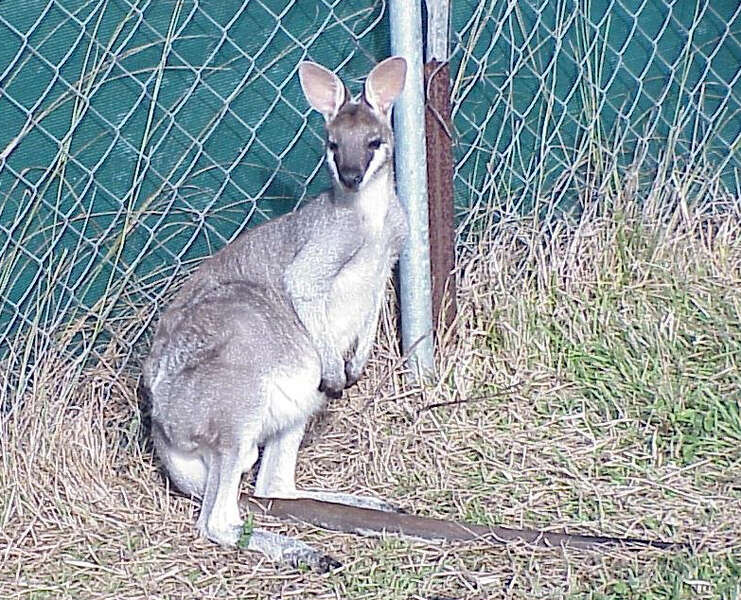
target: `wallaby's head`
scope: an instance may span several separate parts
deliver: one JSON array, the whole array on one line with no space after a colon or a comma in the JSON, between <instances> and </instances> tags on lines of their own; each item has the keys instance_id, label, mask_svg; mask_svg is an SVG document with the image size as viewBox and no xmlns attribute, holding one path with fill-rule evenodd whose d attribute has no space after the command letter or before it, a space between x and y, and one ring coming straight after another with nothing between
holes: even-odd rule
<instances>
[{"instance_id":1,"label":"wallaby's head","mask_svg":"<svg viewBox=\"0 0 741 600\"><path fill-rule=\"evenodd\" d=\"M325 116L327 138L327 161L336 186L340 186L345 191L359 191L382 169L391 165L393 154L393 135L391 127L391 110L393 103L403 89L406 73L406 61L400 57L390 57L377 65L367 77L362 95L357 101L353 101L347 88L339 78L326 68L311 62L303 62L299 67L299 75L302 87L310 105Z\"/></svg>"}]
</instances>

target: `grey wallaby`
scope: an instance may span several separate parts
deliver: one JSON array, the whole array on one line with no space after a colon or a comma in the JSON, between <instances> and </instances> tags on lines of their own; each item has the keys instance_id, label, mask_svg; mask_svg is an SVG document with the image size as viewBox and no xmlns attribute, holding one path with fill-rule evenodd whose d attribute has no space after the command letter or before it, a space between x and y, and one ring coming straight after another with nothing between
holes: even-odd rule
<instances>
[{"instance_id":1,"label":"grey wallaby","mask_svg":"<svg viewBox=\"0 0 741 600\"><path fill-rule=\"evenodd\" d=\"M360 377L371 349L387 281L407 234L407 219L394 191L392 105L405 85L406 61L392 56L377 65L368 76L360 99L353 101L344 83L330 71L307 61L298 66L301 85L310 105L324 115L327 135L326 156L333 182L332 189L305 203L300 209L251 229L205 261L186 282L160 318L150 353L143 367L143 384L152 400L152 433L155 449L175 487L203 501L197 527L204 536L221 544L236 545L243 530L238 505L241 476L256 463L259 445L264 448L255 488L255 496L289 498L306 497L382 509L390 507L380 500L330 492L297 491L294 483L297 454L307 421L330 397L337 397ZM249 538L248 549L262 552L274 560L325 569L334 564L331 558L297 540L256 529Z\"/></svg>"}]
</instances>

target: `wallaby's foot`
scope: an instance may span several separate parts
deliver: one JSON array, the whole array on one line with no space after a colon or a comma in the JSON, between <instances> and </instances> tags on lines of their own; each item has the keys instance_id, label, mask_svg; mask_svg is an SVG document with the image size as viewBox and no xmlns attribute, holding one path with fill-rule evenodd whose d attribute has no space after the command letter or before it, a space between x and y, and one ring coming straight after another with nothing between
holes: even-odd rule
<instances>
[{"instance_id":1,"label":"wallaby's foot","mask_svg":"<svg viewBox=\"0 0 741 600\"><path fill-rule=\"evenodd\" d=\"M403 513L405 511L399 507L388 502L374 497L349 494L348 493L313 490L302 490L297 493L298 497L308 498L320 501L329 502L355 507L382 511L387 512Z\"/></svg>"},{"instance_id":2,"label":"wallaby's foot","mask_svg":"<svg viewBox=\"0 0 741 600\"><path fill-rule=\"evenodd\" d=\"M217 527L215 526L202 528L199 522L199 529L202 535L212 541L228 547L237 547L261 553L273 562L285 564L294 568L308 567L320 573L324 573L332 569L338 568L343 565L332 557L316 550L304 542L282 535L255 528L250 534L244 532L243 524Z\"/></svg>"},{"instance_id":3,"label":"wallaby's foot","mask_svg":"<svg viewBox=\"0 0 741 600\"><path fill-rule=\"evenodd\" d=\"M332 557L316 550L304 542L285 536L259 529L254 529L251 534L245 549L260 552L273 561L289 565L295 568L308 567L320 573L341 567L341 563Z\"/></svg>"},{"instance_id":4,"label":"wallaby's foot","mask_svg":"<svg viewBox=\"0 0 741 600\"><path fill-rule=\"evenodd\" d=\"M226 523L203 523L200 518L197 523L197 527L202 537L206 538L214 542L224 546L237 546L243 531L243 525L241 522L232 524Z\"/></svg>"}]
</instances>

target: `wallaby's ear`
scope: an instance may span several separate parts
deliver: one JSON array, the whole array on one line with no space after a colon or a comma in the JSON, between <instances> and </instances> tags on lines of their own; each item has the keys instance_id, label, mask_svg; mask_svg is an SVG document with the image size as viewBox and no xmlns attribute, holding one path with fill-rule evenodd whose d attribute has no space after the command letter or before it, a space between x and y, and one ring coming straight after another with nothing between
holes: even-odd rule
<instances>
[{"instance_id":1,"label":"wallaby's ear","mask_svg":"<svg viewBox=\"0 0 741 600\"><path fill-rule=\"evenodd\" d=\"M392 105L401 92L404 86L407 68L406 60L402 57L394 56L386 59L374 67L366 79L364 90L364 99L372 108L388 117Z\"/></svg>"},{"instance_id":2,"label":"wallaby's ear","mask_svg":"<svg viewBox=\"0 0 741 600\"><path fill-rule=\"evenodd\" d=\"M327 121L335 117L340 108L349 100L349 95L345 86L337 76L327 69L317 64L310 62L302 62L299 66L299 79L305 95L310 105L324 116Z\"/></svg>"}]
</instances>

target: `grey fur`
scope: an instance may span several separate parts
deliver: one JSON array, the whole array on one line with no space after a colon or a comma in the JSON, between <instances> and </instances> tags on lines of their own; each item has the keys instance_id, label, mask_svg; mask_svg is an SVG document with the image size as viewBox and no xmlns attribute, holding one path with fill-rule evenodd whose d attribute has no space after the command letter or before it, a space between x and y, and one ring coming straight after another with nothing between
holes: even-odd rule
<instances>
[{"instance_id":1,"label":"grey fur","mask_svg":"<svg viewBox=\"0 0 741 600\"><path fill-rule=\"evenodd\" d=\"M406 235L407 221L394 191L390 106L403 85L406 67L403 59L393 57L379 64L369 75L361 100L350 102L345 86L328 70L309 62L300 66L301 84L311 104L325 115L328 138L327 156L334 187L291 213L252 229L202 263L162 314L143 371L143 382L152 398L152 433L156 451L173 482L181 491L203 500L197 526L203 535L221 544L236 545L242 525L237 502L241 476L255 464L259 446L265 446L254 494L266 497L311 496L311 492L297 492L294 482L296 456L307 420L324 404L327 395L336 396L360 377L371 349L385 287ZM331 563L326 556L292 540L259 532L248 547L287 562L305 561L321 569ZM352 497L317 491L317 497L353 503ZM356 500L363 506L389 507L367 498Z\"/></svg>"}]
</instances>

